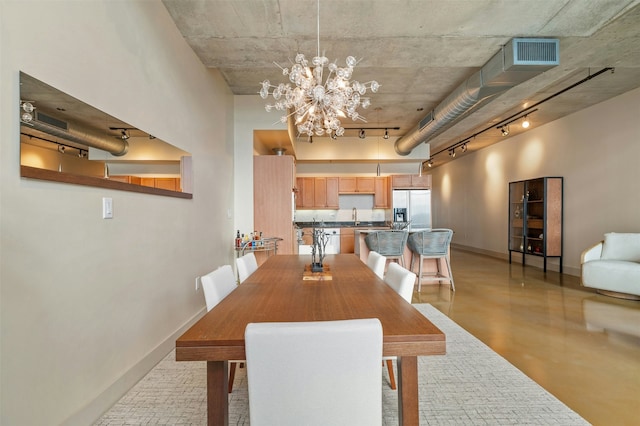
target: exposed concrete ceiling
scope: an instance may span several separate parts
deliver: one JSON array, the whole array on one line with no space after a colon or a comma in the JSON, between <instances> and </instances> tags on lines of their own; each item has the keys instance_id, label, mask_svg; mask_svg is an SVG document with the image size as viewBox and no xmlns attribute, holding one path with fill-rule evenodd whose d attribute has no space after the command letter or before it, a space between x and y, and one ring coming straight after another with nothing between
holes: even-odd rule
<instances>
[{"instance_id":1,"label":"exposed concrete ceiling","mask_svg":"<svg viewBox=\"0 0 640 426\"><path fill-rule=\"evenodd\" d=\"M377 80L382 86L377 94L371 94L371 108L361 111L369 123L344 123L344 127L400 127L391 132L391 142L410 130L457 87L482 66L513 37L547 37L560 39L560 65L504 93L491 102L471 112L428 142L435 167L451 159L446 149L488 128L468 142L468 153L505 139L494 127L520 111L543 100L606 67L615 67L615 72L606 72L539 105L529 118L534 128L640 86L640 0L509 0L320 0L320 48L330 60L344 61L348 54L360 59L352 78L361 81ZM219 69L235 95L257 95L261 81L287 82L275 62L288 67L297 52L313 58L317 49L316 0L162 0L178 28L205 66ZM265 151L283 145L283 132L256 134ZM517 122L510 126L510 137L524 131ZM380 132L369 131L367 137L379 140ZM266 111L277 121L279 113ZM363 151L363 158L373 158L372 154ZM377 143L370 143L370 150L377 150ZM296 151L285 144L289 154Z\"/></svg>"}]
</instances>

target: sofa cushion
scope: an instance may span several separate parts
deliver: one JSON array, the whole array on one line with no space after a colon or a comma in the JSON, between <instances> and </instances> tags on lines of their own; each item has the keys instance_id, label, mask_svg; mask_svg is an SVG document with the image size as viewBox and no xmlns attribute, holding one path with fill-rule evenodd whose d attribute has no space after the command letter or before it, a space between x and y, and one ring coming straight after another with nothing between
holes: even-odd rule
<instances>
[{"instance_id":1,"label":"sofa cushion","mask_svg":"<svg viewBox=\"0 0 640 426\"><path fill-rule=\"evenodd\" d=\"M608 260L620 260L636 262L640 262L640 233L606 233L601 258Z\"/></svg>"},{"instance_id":2,"label":"sofa cushion","mask_svg":"<svg viewBox=\"0 0 640 426\"><path fill-rule=\"evenodd\" d=\"M594 260L582 264L582 281L584 286L605 290L636 295L640 295L640 264L633 262L614 260Z\"/></svg>"}]
</instances>

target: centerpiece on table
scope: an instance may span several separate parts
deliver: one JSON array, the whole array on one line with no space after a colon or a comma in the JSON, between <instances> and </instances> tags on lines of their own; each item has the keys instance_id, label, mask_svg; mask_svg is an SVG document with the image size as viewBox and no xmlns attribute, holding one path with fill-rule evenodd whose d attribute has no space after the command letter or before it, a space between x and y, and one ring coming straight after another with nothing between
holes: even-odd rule
<instances>
[{"instance_id":1,"label":"centerpiece on table","mask_svg":"<svg viewBox=\"0 0 640 426\"><path fill-rule=\"evenodd\" d=\"M330 280L332 279L328 265L324 264L324 260L326 253L326 246L329 240L329 235L325 233L324 228L316 228L314 221L312 232L312 242L311 253L312 259L311 264L306 266L303 275L303 280L313 280L317 281Z\"/></svg>"},{"instance_id":2,"label":"centerpiece on table","mask_svg":"<svg viewBox=\"0 0 640 426\"><path fill-rule=\"evenodd\" d=\"M312 255L311 272L324 272L324 267L323 262L326 254L325 250L329 239L329 237L322 228L316 228L314 223L313 229L312 242Z\"/></svg>"}]
</instances>

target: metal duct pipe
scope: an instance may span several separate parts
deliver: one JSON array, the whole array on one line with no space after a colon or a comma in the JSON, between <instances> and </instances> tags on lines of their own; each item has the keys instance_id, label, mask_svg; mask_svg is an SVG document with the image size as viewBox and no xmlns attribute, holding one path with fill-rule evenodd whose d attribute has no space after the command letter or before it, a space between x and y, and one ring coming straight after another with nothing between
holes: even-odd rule
<instances>
[{"instance_id":1,"label":"metal duct pipe","mask_svg":"<svg viewBox=\"0 0 640 426\"><path fill-rule=\"evenodd\" d=\"M85 145L106 151L115 156L122 156L127 153L129 145L127 141L121 139L113 138L113 140L92 134L88 133L87 131L77 130L70 128L66 131L41 121L34 120L27 124L21 124L30 127L42 132L79 144Z\"/></svg>"},{"instance_id":2,"label":"metal duct pipe","mask_svg":"<svg viewBox=\"0 0 640 426\"><path fill-rule=\"evenodd\" d=\"M559 64L559 39L546 39L514 38L487 62L480 70L475 73L457 88L410 131L395 142L394 149L400 155L409 155L415 147L442 132L451 126L463 115L492 100L497 95Z\"/></svg>"}]
</instances>

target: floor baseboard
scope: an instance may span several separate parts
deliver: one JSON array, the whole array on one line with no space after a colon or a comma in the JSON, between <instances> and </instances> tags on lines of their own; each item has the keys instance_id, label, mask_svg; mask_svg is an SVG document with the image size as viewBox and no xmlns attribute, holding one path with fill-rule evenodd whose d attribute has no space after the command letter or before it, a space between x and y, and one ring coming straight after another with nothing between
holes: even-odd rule
<instances>
[{"instance_id":1,"label":"floor baseboard","mask_svg":"<svg viewBox=\"0 0 640 426\"><path fill-rule=\"evenodd\" d=\"M204 308L199 311L177 330L160 343L135 364L95 398L63 422L62 425L67 426L84 426L88 424L92 424L97 420L115 404L138 382L144 377L175 348L175 341L181 335L199 319L206 312Z\"/></svg>"}]
</instances>

